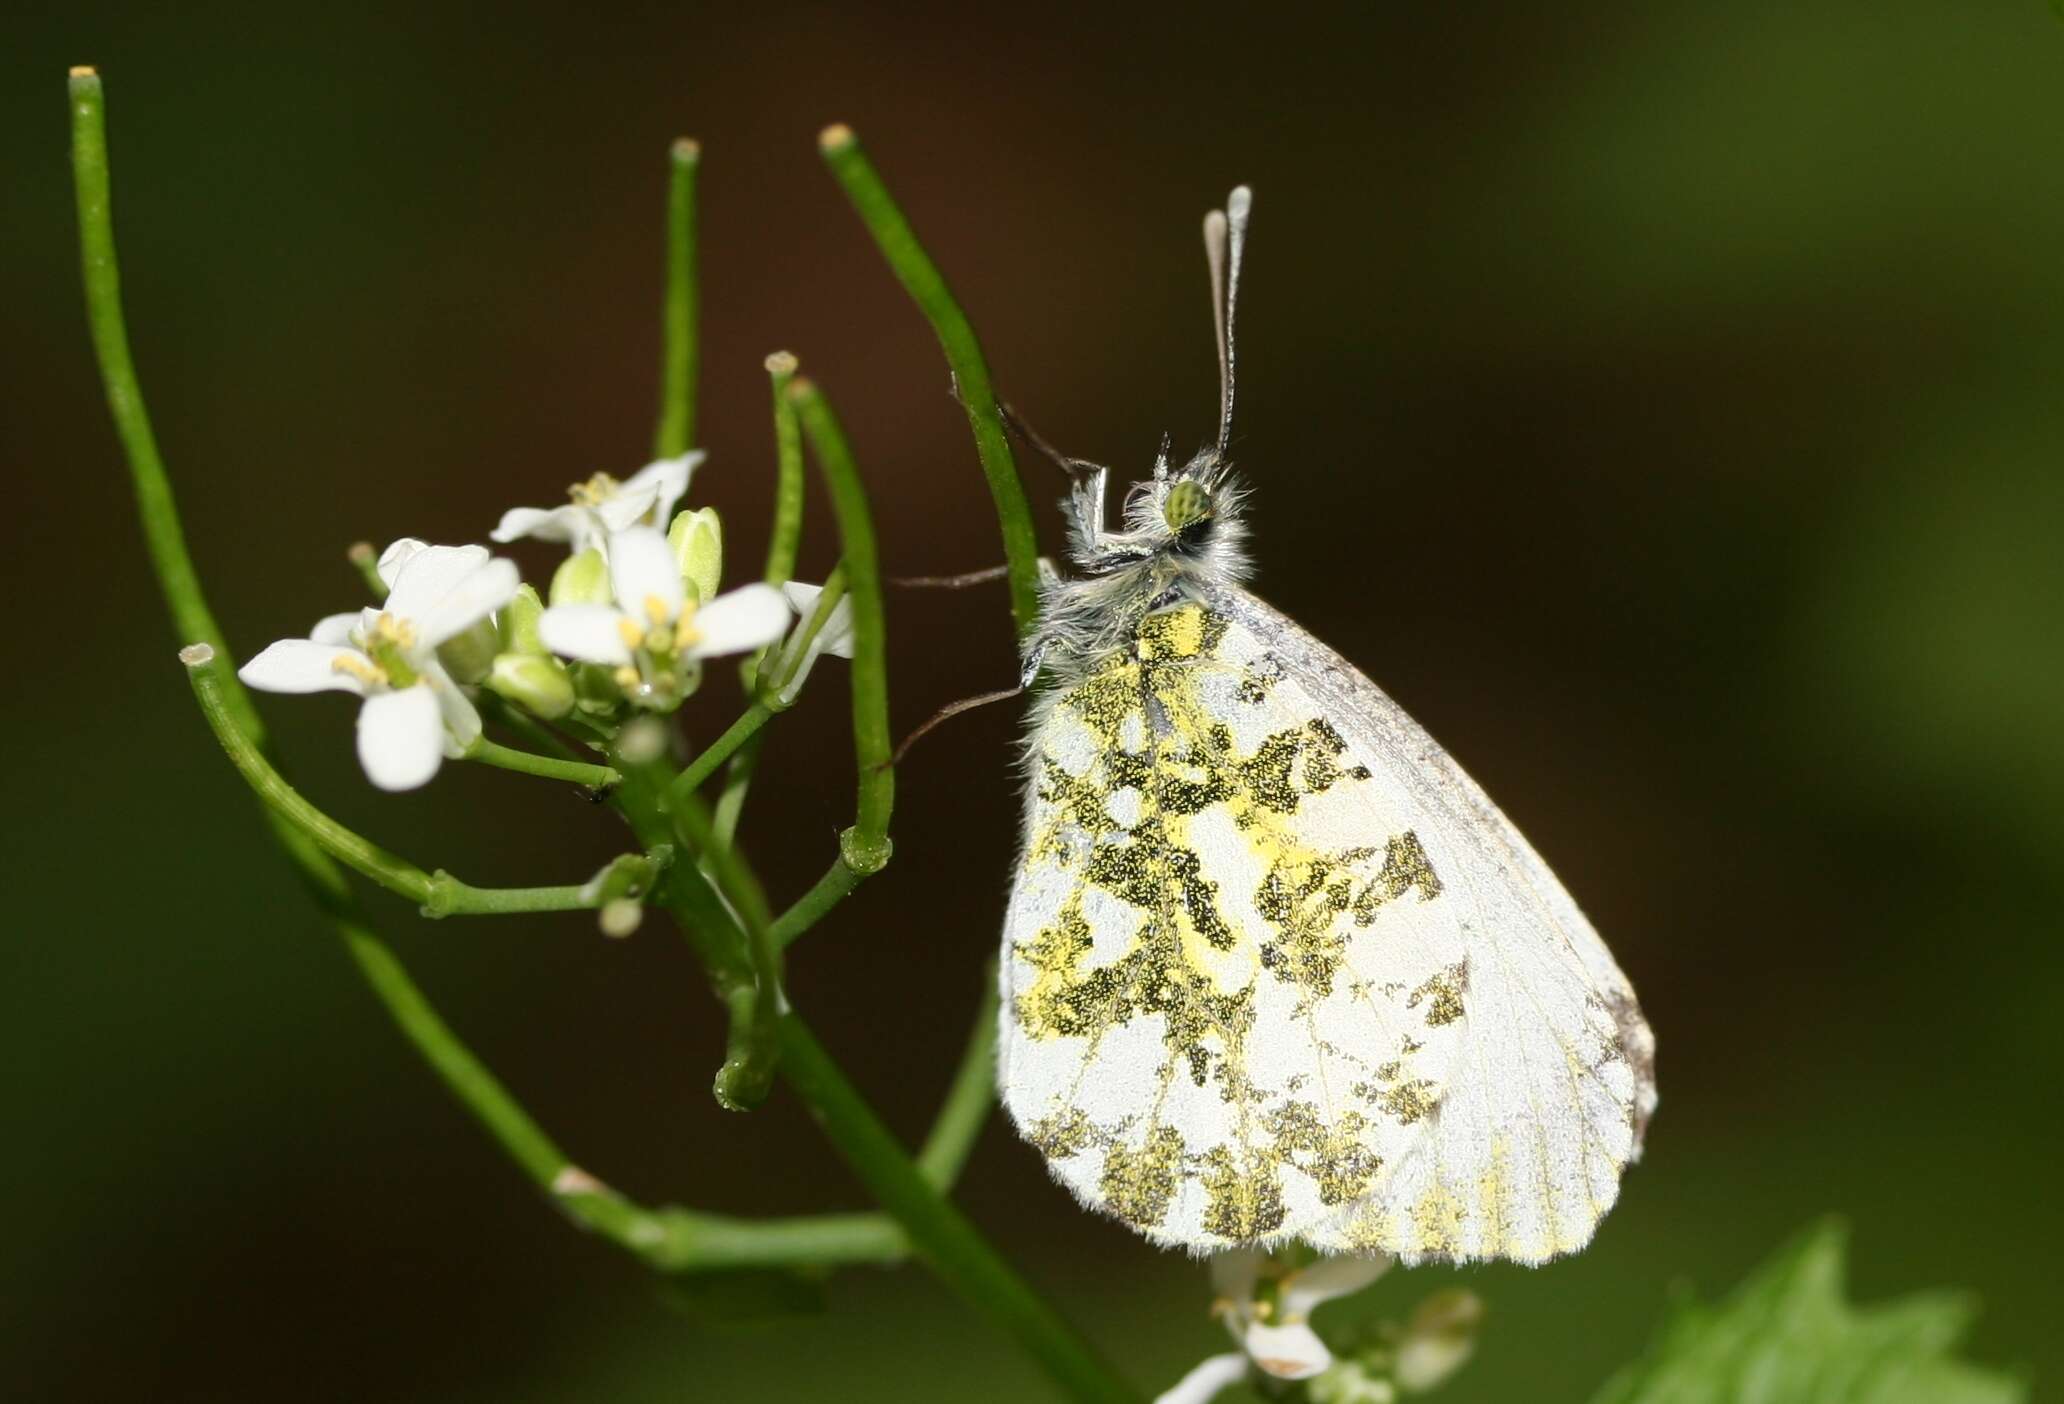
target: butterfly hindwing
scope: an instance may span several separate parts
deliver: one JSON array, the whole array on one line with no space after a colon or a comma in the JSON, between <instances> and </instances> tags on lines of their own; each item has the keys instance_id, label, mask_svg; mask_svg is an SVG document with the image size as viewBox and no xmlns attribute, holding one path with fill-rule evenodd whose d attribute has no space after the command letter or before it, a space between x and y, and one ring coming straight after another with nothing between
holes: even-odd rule
<instances>
[{"instance_id":1,"label":"butterfly hindwing","mask_svg":"<svg viewBox=\"0 0 2064 1404\"><path fill-rule=\"evenodd\" d=\"M1026 840L1006 922L999 1069L1005 1101L1021 1129L1078 1196L1158 1240L1200 1250L1299 1238L1331 1251L1384 1249L1407 1257L1541 1259L1579 1246L1611 1200L1652 1085L1637 1073L1651 1046L1622 976L1558 884L1475 786L1369 681L1260 601L1231 589L1146 616L1132 642L1043 706L1031 738Z\"/></svg>"}]
</instances>

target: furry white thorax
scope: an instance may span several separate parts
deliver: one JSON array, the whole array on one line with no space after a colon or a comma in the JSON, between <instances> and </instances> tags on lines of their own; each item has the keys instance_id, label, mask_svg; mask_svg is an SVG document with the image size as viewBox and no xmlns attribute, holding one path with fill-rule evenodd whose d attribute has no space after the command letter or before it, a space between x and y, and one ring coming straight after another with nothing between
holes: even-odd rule
<instances>
[{"instance_id":1,"label":"furry white thorax","mask_svg":"<svg viewBox=\"0 0 2064 1404\"><path fill-rule=\"evenodd\" d=\"M1118 530L1103 530L1100 486L1078 485L1071 515L1070 554L1082 574L1073 578L1049 578L1042 587L1039 627L1025 644L1026 673L1042 673L1045 679L1027 720L1035 731L1054 700L1126 645L1141 617L1179 602L1243 585L1252 573L1244 512L1249 491L1224 458L1208 447L1178 471L1170 471L1164 449L1151 478L1135 483L1127 493ZM1209 494L1210 516L1180 533L1169 525L1164 510L1169 494L1182 482L1194 482Z\"/></svg>"}]
</instances>

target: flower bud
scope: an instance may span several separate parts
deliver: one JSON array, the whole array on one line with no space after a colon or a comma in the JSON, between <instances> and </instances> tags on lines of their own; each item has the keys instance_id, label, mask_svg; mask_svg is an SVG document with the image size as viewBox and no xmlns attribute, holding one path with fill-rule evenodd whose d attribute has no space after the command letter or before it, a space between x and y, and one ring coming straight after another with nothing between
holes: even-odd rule
<instances>
[{"instance_id":1,"label":"flower bud","mask_svg":"<svg viewBox=\"0 0 2064 1404\"><path fill-rule=\"evenodd\" d=\"M721 576L722 550L721 522L714 508L684 510L675 517L668 532L668 541L692 598L699 603L709 601L716 593Z\"/></svg>"},{"instance_id":2,"label":"flower bud","mask_svg":"<svg viewBox=\"0 0 2064 1404\"><path fill-rule=\"evenodd\" d=\"M500 636L491 618L483 618L436 647L437 657L456 682L468 685L478 683L489 674L501 646Z\"/></svg>"},{"instance_id":3,"label":"flower bud","mask_svg":"<svg viewBox=\"0 0 2064 1404\"><path fill-rule=\"evenodd\" d=\"M622 939L634 933L642 923L645 908L638 900L627 898L610 900L600 908L598 915L598 926L603 935L616 939Z\"/></svg>"},{"instance_id":4,"label":"flower bud","mask_svg":"<svg viewBox=\"0 0 2064 1404\"><path fill-rule=\"evenodd\" d=\"M534 587L526 583L519 586L515 595L500 612L498 618L501 634L503 651L516 654L541 657L549 654L539 635L538 621L544 607Z\"/></svg>"},{"instance_id":5,"label":"flower bud","mask_svg":"<svg viewBox=\"0 0 2064 1404\"><path fill-rule=\"evenodd\" d=\"M1396 1348L1393 1375L1401 1389L1414 1393L1430 1390L1443 1382L1467 1361L1475 1348L1475 1335L1485 1313L1482 1300L1464 1289L1445 1289L1430 1296L1413 1311Z\"/></svg>"},{"instance_id":6,"label":"flower bud","mask_svg":"<svg viewBox=\"0 0 2064 1404\"><path fill-rule=\"evenodd\" d=\"M555 572L549 588L549 599L552 605L584 604L610 604L614 598L608 565L600 550L592 547L568 557Z\"/></svg>"},{"instance_id":7,"label":"flower bud","mask_svg":"<svg viewBox=\"0 0 2064 1404\"><path fill-rule=\"evenodd\" d=\"M524 654L505 653L494 659L484 684L493 692L524 707L535 715L547 719L562 717L572 709L575 701L575 690L566 668L555 659Z\"/></svg>"},{"instance_id":8,"label":"flower bud","mask_svg":"<svg viewBox=\"0 0 2064 1404\"><path fill-rule=\"evenodd\" d=\"M1311 1404L1396 1404L1398 1393L1393 1384L1359 1360L1342 1360L1307 1383L1306 1390Z\"/></svg>"}]
</instances>

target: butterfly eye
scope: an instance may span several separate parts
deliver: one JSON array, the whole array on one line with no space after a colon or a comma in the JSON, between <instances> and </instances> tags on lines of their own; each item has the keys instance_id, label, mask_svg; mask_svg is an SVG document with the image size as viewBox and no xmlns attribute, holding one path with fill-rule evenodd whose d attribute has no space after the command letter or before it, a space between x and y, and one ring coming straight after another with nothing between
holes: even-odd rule
<instances>
[{"instance_id":1,"label":"butterfly eye","mask_svg":"<svg viewBox=\"0 0 2064 1404\"><path fill-rule=\"evenodd\" d=\"M1179 533L1212 515L1213 504L1209 492L1194 480L1186 479L1177 483L1168 493L1163 506L1164 518L1170 529Z\"/></svg>"}]
</instances>

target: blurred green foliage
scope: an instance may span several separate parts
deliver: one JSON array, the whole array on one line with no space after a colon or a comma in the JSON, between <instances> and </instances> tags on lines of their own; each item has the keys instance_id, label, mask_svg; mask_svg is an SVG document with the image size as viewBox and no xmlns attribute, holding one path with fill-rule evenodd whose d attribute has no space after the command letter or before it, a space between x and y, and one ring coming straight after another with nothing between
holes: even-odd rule
<instances>
[{"instance_id":1,"label":"blurred green foliage","mask_svg":"<svg viewBox=\"0 0 2064 1404\"><path fill-rule=\"evenodd\" d=\"M1966 1296L1932 1293L1862 1310L1847 1304L1843 1293L1845 1229L1832 1221L1818 1225L1773 1257L1719 1306L1701 1308L1687 1301L1646 1360L1620 1373L1592 1404L2021 1404L2029 1397L2022 1383L1963 1363L1950 1355L1968 1328L1975 1306Z\"/></svg>"}]
</instances>

